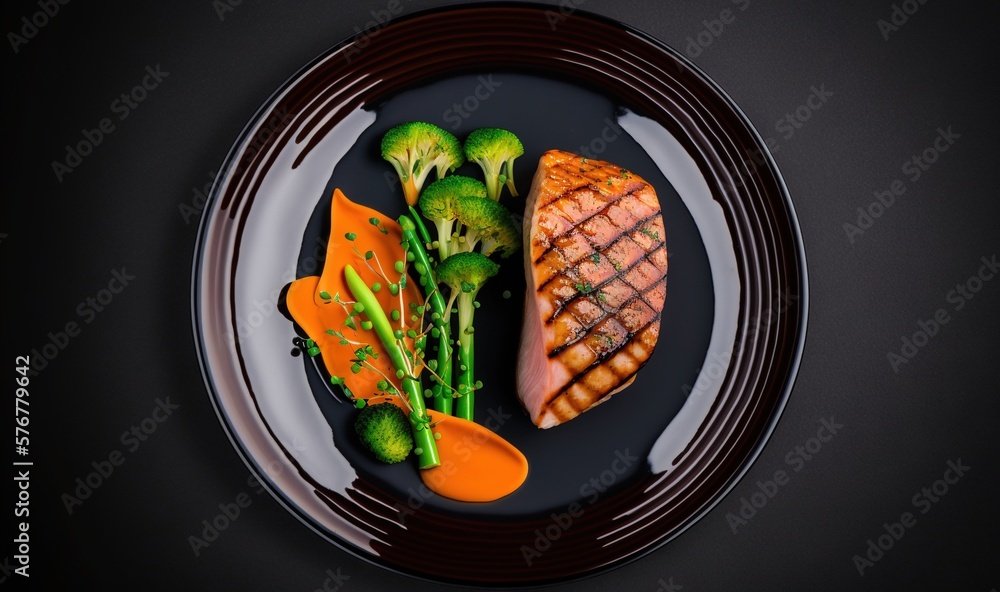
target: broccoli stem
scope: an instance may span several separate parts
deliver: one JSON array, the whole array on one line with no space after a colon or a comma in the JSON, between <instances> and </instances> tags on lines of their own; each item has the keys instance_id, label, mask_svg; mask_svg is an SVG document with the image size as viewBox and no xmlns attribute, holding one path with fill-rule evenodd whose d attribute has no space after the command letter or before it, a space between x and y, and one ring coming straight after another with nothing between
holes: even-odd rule
<instances>
[{"instance_id":1,"label":"broccoli stem","mask_svg":"<svg viewBox=\"0 0 1000 592\"><path fill-rule=\"evenodd\" d=\"M438 249L439 259L443 261L452 253L452 242L456 235L454 228L454 221L440 221L436 222L436 228L438 236Z\"/></svg>"},{"instance_id":2,"label":"broccoli stem","mask_svg":"<svg viewBox=\"0 0 1000 592\"><path fill-rule=\"evenodd\" d=\"M486 166L483 167L485 174L485 184L487 188L487 197L494 201L498 201L500 197L501 188L503 184L500 179L500 167L497 167L497 171L490 170L486 170Z\"/></svg>"},{"instance_id":3,"label":"broccoli stem","mask_svg":"<svg viewBox=\"0 0 1000 592\"><path fill-rule=\"evenodd\" d=\"M364 314L372 323L375 331L389 356L392 363L398 372L402 373L401 384L402 391L407 395L412 411L409 416L414 438L419 468L424 469L440 466L440 460L423 399L423 395L419 380L413 376L401 345L396 339L391 325L378 300L367 285L360 277L351 265L346 265L344 271L348 287L356 301L364 306Z\"/></svg>"},{"instance_id":4,"label":"broccoli stem","mask_svg":"<svg viewBox=\"0 0 1000 592\"><path fill-rule=\"evenodd\" d=\"M513 168L513 164L515 157L507 159L506 164L505 172L506 180L506 185L511 193L512 197L518 197L519 195L514 184Z\"/></svg>"},{"instance_id":5,"label":"broccoli stem","mask_svg":"<svg viewBox=\"0 0 1000 592\"><path fill-rule=\"evenodd\" d=\"M458 299L459 326L458 349L458 361L460 371L458 381L458 387L459 396L455 405L455 416L472 421L474 417L474 393L475 389L474 366L474 329L473 322L475 293L461 293Z\"/></svg>"},{"instance_id":6,"label":"broccoli stem","mask_svg":"<svg viewBox=\"0 0 1000 592\"><path fill-rule=\"evenodd\" d=\"M420 189L417 185L415 178L415 175L411 174L403 181L401 183L404 193L404 197L408 205L412 206L416 204L418 199Z\"/></svg>"},{"instance_id":7,"label":"broccoli stem","mask_svg":"<svg viewBox=\"0 0 1000 592\"><path fill-rule=\"evenodd\" d=\"M421 224L418 218L414 219L402 214L398 220L402 230L403 238L414 257L415 268L424 279L423 288L432 311L432 321L439 331L437 373L439 378L432 387L434 410L448 414L452 414L452 399L451 386L452 372L451 363L452 349L450 343L451 325L443 297L437 286L437 281L427 252L417 232ZM427 233L426 226L422 232Z\"/></svg>"}]
</instances>

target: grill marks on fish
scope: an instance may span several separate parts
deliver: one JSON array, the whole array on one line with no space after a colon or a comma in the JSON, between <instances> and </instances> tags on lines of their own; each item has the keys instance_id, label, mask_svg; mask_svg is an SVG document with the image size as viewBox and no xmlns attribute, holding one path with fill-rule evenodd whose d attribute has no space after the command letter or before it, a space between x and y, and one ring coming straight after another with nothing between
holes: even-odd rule
<instances>
[{"instance_id":1,"label":"grill marks on fish","mask_svg":"<svg viewBox=\"0 0 1000 592\"><path fill-rule=\"evenodd\" d=\"M530 238L530 251L540 315L547 329L544 350L550 360L563 366L561 384L550 384L546 408L562 423L628 385L640 367L649 359L657 340L666 286L667 259L661 210L652 187L628 171L602 161L591 161L565 152L552 151L543 156L540 165L549 167L534 207L534 233Z\"/></svg>"}]
</instances>

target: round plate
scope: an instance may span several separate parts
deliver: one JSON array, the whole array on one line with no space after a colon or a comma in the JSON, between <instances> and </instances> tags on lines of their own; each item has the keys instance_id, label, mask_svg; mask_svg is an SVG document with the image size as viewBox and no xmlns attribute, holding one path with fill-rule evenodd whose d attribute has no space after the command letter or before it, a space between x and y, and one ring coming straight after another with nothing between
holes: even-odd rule
<instances>
[{"instance_id":1,"label":"round plate","mask_svg":"<svg viewBox=\"0 0 1000 592\"><path fill-rule=\"evenodd\" d=\"M711 80L672 49L624 25L578 11L568 15L544 6L493 3L414 14L363 34L330 50L291 78L260 110L230 153L208 203L199 236L193 279L194 329L206 383L223 424L244 460L286 508L321 535L360 557L401 572L442 581L484 585L529 585L582 577L632 560L673 538L710 509L736 482L762 448L787 400L801 355L807 306L805 261L793 208L773 161L744 115ZM290 355L296 328L282 313L281 290L290 280L322 271L331 191L338 186L347 196L394 217L403 210L402 195L391 167L379 158L378 140L389 127L413 119L434 122L462 137L476 127L501 126L520 135L526 150L515 166L517 187L526 192L540 153L555 147L615 163L645 178L656 190L662 206L670 258L669 282L657 349L632 386L600 406L563 425L539 431L521 410L513 387L525 280L518 256L502 262L502 273L483 290L477 320L477 376L487 385L477 396L476 419L521 449L530 462L529 478L517 492L490 504L466 504L438 497L424 488L412 463L387 466L371 461L350 432L355 409L332 391L313 359ZM516 213L523 209L523 195L503 200ZM477 176L475 166L458 171Z\"/></svg>"}]
</instances>

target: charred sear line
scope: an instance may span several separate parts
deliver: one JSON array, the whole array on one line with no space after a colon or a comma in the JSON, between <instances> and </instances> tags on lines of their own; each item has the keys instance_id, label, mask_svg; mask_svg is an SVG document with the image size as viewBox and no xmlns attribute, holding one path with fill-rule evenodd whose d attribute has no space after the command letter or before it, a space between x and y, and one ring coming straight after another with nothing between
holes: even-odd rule
<instances>
[{"instance_id":1,"label":"charred sear line","mask_svg":"<svg viewBox=\"0 0 1000 592\"><path fill-rule=\"evenodd\" d=\"M576 193L582 189L587 188L596 193L601 193L600 187L606 186L607 181L621 175L620 167L594 166L589 163L583 166L575 160L556 163L551 168L550 177L559 179L561 183L569 179L579 180L575 185L564 187L562 193L552 196L548 201L540 203L541 208L567 196ZM647 184L635 181L631 176L623 179L633 181L628 184L640 188ZM630 194L637 189L633 189L628 192Z\"/></svg>"},{"instance_id":2,"label":"charred sear line","mask_svg":"<svg viewBox=\"0 0 1000 592\"><path fill-rule=\"evenodd\" d=\"M580 374L584 374L607 359L613 356L623 349L638 335L655 323L660 321L662 314L662 308L650 306L640 293L636 292L612 313L606 313L590 326L596 326L610 317L615 317L621 327L626 325L617 318L617 313L624 309L628 308L628 305L638 301L644 302L655 313L651 320L634 332L626 331L625 337L619 347L597 354L597 358L594 363ZM591 335L590 327L578 332L576 337L569 341L552 349L548 354L549 358L557 357L560 353ZM577 378L576 376L565 388L569 387ZM567 311L568 314L575 316L571 311ZM581 325L586 325L577 318Z\"/></svg>"},{"instance_id":3,"label":"charred sear line","mask_svg":"<svg viewBox=\"0 0 1000 592\"><path fill-rule=\"evenodd\" d=\"M637 292L637 297L651 309L655 311L662 311L663 303L655 304L646 296L661 282L664 282L664 288L666 281L666 274L662 273L655 281L651 283L649 287L640 293ZM657 317L659 316L660 312L658 312Z\"/></svg>"},{"instance_id":4,"label":"charred sear line","mask_svg":"<svg viewBox=\"0 0 1000 592\"><path fill-rule=\"evenodd\" d=\"M652 253L665 246L665 241L661 239L652 244L652 248L633 264L616 271L609 279L594 287L595 290L611 281L616 277L623 277L629 271L644 261L653 262L649 258ZM609 248L616 243L661 216L661 211L656 211L655 213L637 222L633 227L621 231L608 246ZM557 273L540 284L536 291L540 292L555 279L565 276L573 280L579 279L567 273ZM587 255L574 261L567 260L567 271L574 271L579 264L587 259ZM554 251L565 259L565 255L559 247L552 245L550 240L550 246L536 263L540 262L548 252ZM590 246L592 250L591 254L598 253L603 257L607 256L588 240ZM563 303L559 306L570 304L571 300Z\"/></svg>"},{"instance_id":5,"label":"charred sear line","mask_svg":"<svg viewBox=\"0 0 1000 592\"><path fill-rule=\"evenodd\" d=\"M567 392L575 384L583 380L595 369L600 366L607 360L620 353L620 348L598 356L593 363L581 372L571 377L570 379L552 399L555 400ZM636 370L623 377L616 373L612 372L619 381L607 392L601 398L606 397L609 393L628 381L631 377L636 375L641 368L648 362L650 356L643 360L637 360L638 364ZM658 313L655 319L631 336L626 342L627 343L636 335L647 329L654 322L658 322L660 316Z\"/></svg>"},{"instance_id":6,"label":"charred sear line","mask_svg":"<svg viewBox=\"0 0 1000 592\"><path fill-rule=\"evenodd\" d=\"M633 294L616 309L612 312L617 312L636 299L645 301L634 287L625 280L625 276L629 271L645 262L652 263L650 256L660 249L666 247L661 240L650 251L646 252L631 265L618 271L603 282L593 286L587 294L577 292L572 298L556 301L553 313L544 323L551 324L569 306L579 298L585 298L590 294L599 293L603 287L608 285L617 279L621 279L633 289ZM542 284L537 291L539 292L554 279L561 277L567 277L571 280L578 279L565 274L557 274ZM649 285L654 285L666 276L666 272L661 272L660 276ZM655 310L663 306L653 306L652 303L646 302L649 307Z\"/></svg>"},{"instance_id":7,"label":"charred sear line","mask_svg":"<svg viewBox=\"0 0 1000 592\"><path fill-rule=\"evenodd\" d=\"M573 222L574 228L579 227L595 217L602 215L606 215L608 211L612 206L616 205L625 198L632 195L647 185L644 184L634 184L634 186L629 190L620 194L611 201L605 203L604 207L587 216ZM569 234L572 230L553 236L547 237L548 246L533 263L539 264L549 252L556 248L554 245L555 241ZM570 193L578 191L580 188L587 187L596 193L600 193L600 188L593 184L589 184L562 194L565 196ZM617 238L626 233L635 230L635 227L628 229L623 229ZM660 211L656 211L655 215L660 215ZM649 219L655 216L650 216Z\"/></svg>"}]
</instances>

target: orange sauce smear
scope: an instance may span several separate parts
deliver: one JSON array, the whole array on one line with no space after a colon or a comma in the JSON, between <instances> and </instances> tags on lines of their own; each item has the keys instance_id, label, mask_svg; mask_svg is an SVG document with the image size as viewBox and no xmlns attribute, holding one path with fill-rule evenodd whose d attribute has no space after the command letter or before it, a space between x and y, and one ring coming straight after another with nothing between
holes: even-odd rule
<instances>
[{"instance_id":1,"label":"orange sauce smear","mask_svg":"<svg viewBox=\"0 0 1000 592\"><path fill-rule=\"evenodd\" d=\"M327 329L338 330L351 340L368 342L379 355L378 360L369 360L389 377L395 377L395 370L378 339L355 339L353 331L344 325L348 315L343 306L319 296L323 291L331 297L339 293L342 301L353 301L343 273L345 265L352 264L371 283L378 281L383 284L376 296L386 313L399 308L403 319L411 317L410 303L423 304L423 299L416 281L408 281L406 289L402 291L402 310L399 295L392 296L385 281L377 278L365 265L364 257L355 252L374 251L387 278L395 278L394 262L403 258L401 229L398 224L372 209L351 201L337 188L331 204L331 233L322 275L303 277L291 283L286 295L286 305L292 317L321 350L323 363L330 375L341 377L354 396L372 403L389 401L408 412L408 406L399 397L376 395L376 383L383 378L375 372L366 369L356 374L351 372L354 345L340 345L340 338L326 333ZM434 432L441 435L437 442L441 462L440 466L421 471L421 478L427 487L439 495L460 501L473 502L494 501L516 490L526 479L529 464L523 454L504 439L479 424L429 410ZM384 234L368 220L377 217L388 234ZM346 239L347 232L356 234L353 241ZM377 269L374 258L368 262ZM360 327L361 318L354 317Z\"/></svg>"},{"instance_id":2,"label":"orange sauce smear","mask_svg":"<svg viewBox=\"0 0 1000 592\"><path fill-rule=\"evenodd\" d=\"M360 327L361 319L355 316L359 338L344 324L349 313L340 304L324 299L321 292L332 298L338 294L343 302L353 301L343 271L346 264L352 264L370 285L376 281L383 284L376 297L387 314L394 309L400 309L401 318L408 319L412 314L410 303L422 304L423 300L417 283L409 280L401 295L392 296L386 281L379 278L369 269L362 254L370 250L376 256L367 262L376 269L378 261L385 276L391 279L399 277L393 264L402 258L402 231L398 224L375 210L352 202L338 188L333 195L331 210L331 232L322 276L305 276L292 283L286 295L286 304L292 317L321 350L323 363L331 376L343 377L346 386L357 398L368 398L376 392L376 385L383 377L368 369L354 375L351 369L355 345L340 345L340 338L325 332L330 329L343 333L350 340L370 343L379 358L368 360L389 377L394 377L396 371L378 338L366 338ZM388 234L384 234L368 221L373 217L379 219ZM346 238L348 232L356 236L353 241ZM405 408L402 402L393 397L395 403ZM412 341L406 340L408 347L412 347Z\"/></svg>"}]
</instances>

